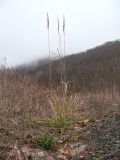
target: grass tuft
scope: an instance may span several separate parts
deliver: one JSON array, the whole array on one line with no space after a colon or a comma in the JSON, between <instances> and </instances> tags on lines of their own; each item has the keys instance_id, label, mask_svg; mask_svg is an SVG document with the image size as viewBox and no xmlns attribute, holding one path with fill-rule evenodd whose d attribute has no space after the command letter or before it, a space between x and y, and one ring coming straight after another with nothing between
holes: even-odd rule
<instances>
[{"instance_id":1,"label":"grass tuft","mask_svg":"<svg viewBox=\"0 0 120 160\"><path fill-rule=\"evenodd\" d=\"M43 135L42 135L38 137L37 138L36 140L38 147L41 147L47 150L48 150L52 149L52 145L54 141L54 139L53 135L49 134L45 134Z\"/></svg>"}]
</instances>

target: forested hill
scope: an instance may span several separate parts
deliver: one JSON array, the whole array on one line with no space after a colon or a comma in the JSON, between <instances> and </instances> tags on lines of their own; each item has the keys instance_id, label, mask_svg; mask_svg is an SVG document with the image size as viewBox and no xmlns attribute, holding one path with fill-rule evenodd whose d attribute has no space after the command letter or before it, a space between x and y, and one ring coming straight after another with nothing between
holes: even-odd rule
<instances>
[{"instance_id":1,"label":"forested hill","mask_svg":"<svg viewBox=\"0 0 120 160\"><path fill-rule=\"evenodd\" d=\"M66 67L66 73L67 81L70 81L70 85L73 86L79 90L91 90L106 89L110 89L117 86L120 88L120 42L119 40L111 42L108 42L102 45L86 51L86 52L70 55L65 57ZM48 64L46 64L42 66L37 66L35 70L29 70L29 74L30 74L37 77L40 83L48 84L49 78L49 68ZM57 60L52 62L52 80L53 84L59 81L60 79L60 73L59 60Z\"/></svg>"}]
</instances>

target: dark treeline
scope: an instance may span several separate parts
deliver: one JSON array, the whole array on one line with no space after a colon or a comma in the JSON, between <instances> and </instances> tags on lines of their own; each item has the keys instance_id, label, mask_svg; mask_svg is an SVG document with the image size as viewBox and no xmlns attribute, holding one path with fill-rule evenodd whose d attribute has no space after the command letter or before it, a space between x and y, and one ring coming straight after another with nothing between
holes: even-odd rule
<instances>
[{"instance_id":1,"label":"dark treeline","mask_svg":"<svg viewBox=\"0 0 120 160\"><path fill-rule=\"evenodd\" d=\"M86 52L70 55L65 57L66 67L66 73L67 81L69 81L69 84L70 88L77 90L86 90L93 91L107 89L109 90L117 88L119 91L120 89L120 42L118 39L117 41L111 42L106 43L102 45L86 51ZM46 65L39 66L39 65L34 69L30 70L22 69L22 72L25 73L25 71L30 75L38 79L39 83L42 83L48 85L49 81L49 66L45 64ZM52 78L53 86L55 86L59 81L60 83L60 68L59 61L57 60L52 62Z\"/></svg>"}]
</instances>

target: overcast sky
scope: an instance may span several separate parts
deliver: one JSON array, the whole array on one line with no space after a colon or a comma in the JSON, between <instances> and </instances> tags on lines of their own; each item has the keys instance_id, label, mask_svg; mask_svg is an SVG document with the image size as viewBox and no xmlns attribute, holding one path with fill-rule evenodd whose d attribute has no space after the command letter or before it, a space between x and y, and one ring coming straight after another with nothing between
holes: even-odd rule
<instances>
[{"instance_id":1,"label":"overcast sky","mask_svg":"<svg viewBox=\"0 0 120 160\"><path fill-rule=\"evenodd\" d=\"M120 39L120 0L0 0L0 63L2 63L2 59L5 57L7 58L7 62L9 66L13 66L17 64L20 64L48 56L48 46L46 22L46 14L48 11L50 18L50 36L51 50L55 52L58 47L57 24L57 17L59 17L61 26L62 26L62 17L64 13L66 20L66 53L74 53L83 51L101 44L105 42Z\"/></svg>"}]
</instances>

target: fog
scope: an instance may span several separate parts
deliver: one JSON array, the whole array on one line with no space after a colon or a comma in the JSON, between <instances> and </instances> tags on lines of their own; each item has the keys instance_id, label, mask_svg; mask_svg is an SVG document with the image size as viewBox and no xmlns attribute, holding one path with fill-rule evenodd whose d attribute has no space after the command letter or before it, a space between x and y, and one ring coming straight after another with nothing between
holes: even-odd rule
<instances>
[{"instance_id":1,"label":"fog","mask_svg":"<svg viewBox=\"0 0 120 160\"><path fill-rule=\"evenodd\" d=\"M39 59L48 57L48 46L47 31L46 16L47 12L49 13L50 23L50 43L52 52L57 52L58 45L57 24L57 20L59 16L60 22L60 26L62 29L62 21L63 13L65 16L66 26L65 30L66 36L65 35L66 43L66 54L69 54L84 51L88 49L96 46L108 41L112 41L120 38L120 0L43 0L0 0L0 64L6 57L8 66L12 66L27 63ZM62 37L62 31L61 34Z\"/></svg>"}]
</instances>

